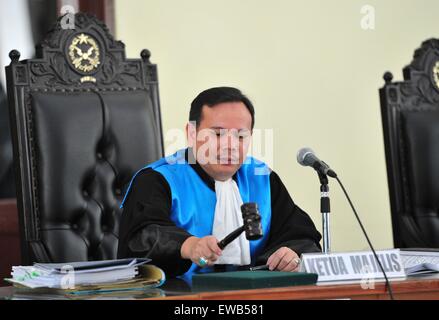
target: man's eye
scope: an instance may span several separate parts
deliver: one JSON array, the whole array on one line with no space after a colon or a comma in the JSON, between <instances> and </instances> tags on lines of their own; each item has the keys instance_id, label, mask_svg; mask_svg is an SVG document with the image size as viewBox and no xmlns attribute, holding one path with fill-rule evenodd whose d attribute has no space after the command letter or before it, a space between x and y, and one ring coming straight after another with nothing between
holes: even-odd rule
<instances>
[{"instance_id":1,"label":"man's eye","mask_svg":"<svg viewBox=\"0 0 439 320\"><path fill-rule=\"evenodd\" d=\"M221 138L226 136L230 133L226 130L221 130L219 131L213 131L213 134L215 134L217 138ZM241 140L248 138L250 134L246 132L241 132L243 133L234 133L233 136Z\"/></svg>"}]
</instances>

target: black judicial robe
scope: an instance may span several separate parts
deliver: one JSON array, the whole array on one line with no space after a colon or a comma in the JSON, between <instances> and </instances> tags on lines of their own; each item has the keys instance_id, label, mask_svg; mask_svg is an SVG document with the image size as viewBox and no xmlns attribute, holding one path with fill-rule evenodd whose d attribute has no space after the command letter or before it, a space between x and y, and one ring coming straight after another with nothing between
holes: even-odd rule
<instances>
[{"instance_id":1,"label":"black judicial robe","mask_svg":"<svg viewBox=\"0 0 439 320\"><path fill-rule=\"evenodd\" d=\"M120 221L118 258L137 257L147 257L152 259L152 263L163 269L168 276L174 276L181 275L188 271L192 264L190 260L182 259L180 252L181 246L186 239L192 235L185 230L176 226L170 217L172 205L172 200L170 186L164 177L158 172L150 168L142 171L134 179L133 184L124 204L124 209ZM321 236L310 217L294 203L279 176L273 170L270 175L271 209L271 222L269 236L263 251L256 259L256 265L265 264L270 255L283 246L289 247L299 255L308 252L320 252L321 248L319 243ZM190 165L209 188L215 191L215 182L201 167L198 163Z\"/></svg>"}]
</instances>

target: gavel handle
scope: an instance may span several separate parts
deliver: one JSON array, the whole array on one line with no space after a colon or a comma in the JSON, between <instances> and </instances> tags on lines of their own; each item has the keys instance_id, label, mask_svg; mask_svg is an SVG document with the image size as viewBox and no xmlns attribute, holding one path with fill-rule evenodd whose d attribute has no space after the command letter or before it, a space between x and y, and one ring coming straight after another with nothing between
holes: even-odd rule
<instances>
[{"instance_id":1,"label":"gavel handle","mask_svg":"<svg viewBox=\"0 0 439 320\"><path fill-rule=\"evenodd\" d=\"M230 243L234 240L245 230L244 227L245 226L242 226L232 232L219 242L218 241L218 245L222 251L222 249L223 249Z\"/></svg>"}]
</instances>

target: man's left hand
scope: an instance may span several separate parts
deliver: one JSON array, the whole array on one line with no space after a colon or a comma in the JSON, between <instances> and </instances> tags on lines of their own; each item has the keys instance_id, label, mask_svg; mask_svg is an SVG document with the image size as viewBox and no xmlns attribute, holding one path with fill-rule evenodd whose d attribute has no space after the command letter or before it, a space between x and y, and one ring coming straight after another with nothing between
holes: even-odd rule
<instances>
[{"instance_id":1,"label":"man's left hand","mask_svg":"<svg viewBox=\"0 0 439 320\"><path fill-rule=\"evenodd\" d=\"M300 259L296 252L287 247L281 247L271 255L268 259L266 264L268 265L270 270L284 271L291 272L297 272L299 269Z\"/></svg>"}]
</instances>

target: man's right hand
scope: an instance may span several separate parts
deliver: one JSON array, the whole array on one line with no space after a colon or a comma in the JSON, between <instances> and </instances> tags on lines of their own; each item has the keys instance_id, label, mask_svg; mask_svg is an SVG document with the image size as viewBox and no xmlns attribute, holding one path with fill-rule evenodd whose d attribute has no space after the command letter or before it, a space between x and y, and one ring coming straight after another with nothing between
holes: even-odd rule
<instances>
[{"instance_id":1,"label":"man's right hand","mask_svg":"<svg viewBox=\"0 0 439 320\"><path fill-rule=\"evenodd\" d=\"M213 236L207 236L202 238L192 237L187 238L183 243L181 247L181 256L185 259L189 259L193 262L202 267L206 265L200 265L200 258L203 258L207 260L207 265L210 266L214 264L214 263L222 253L222 250L218 246L218 240Z\"/></svg>"}]
</instances>

